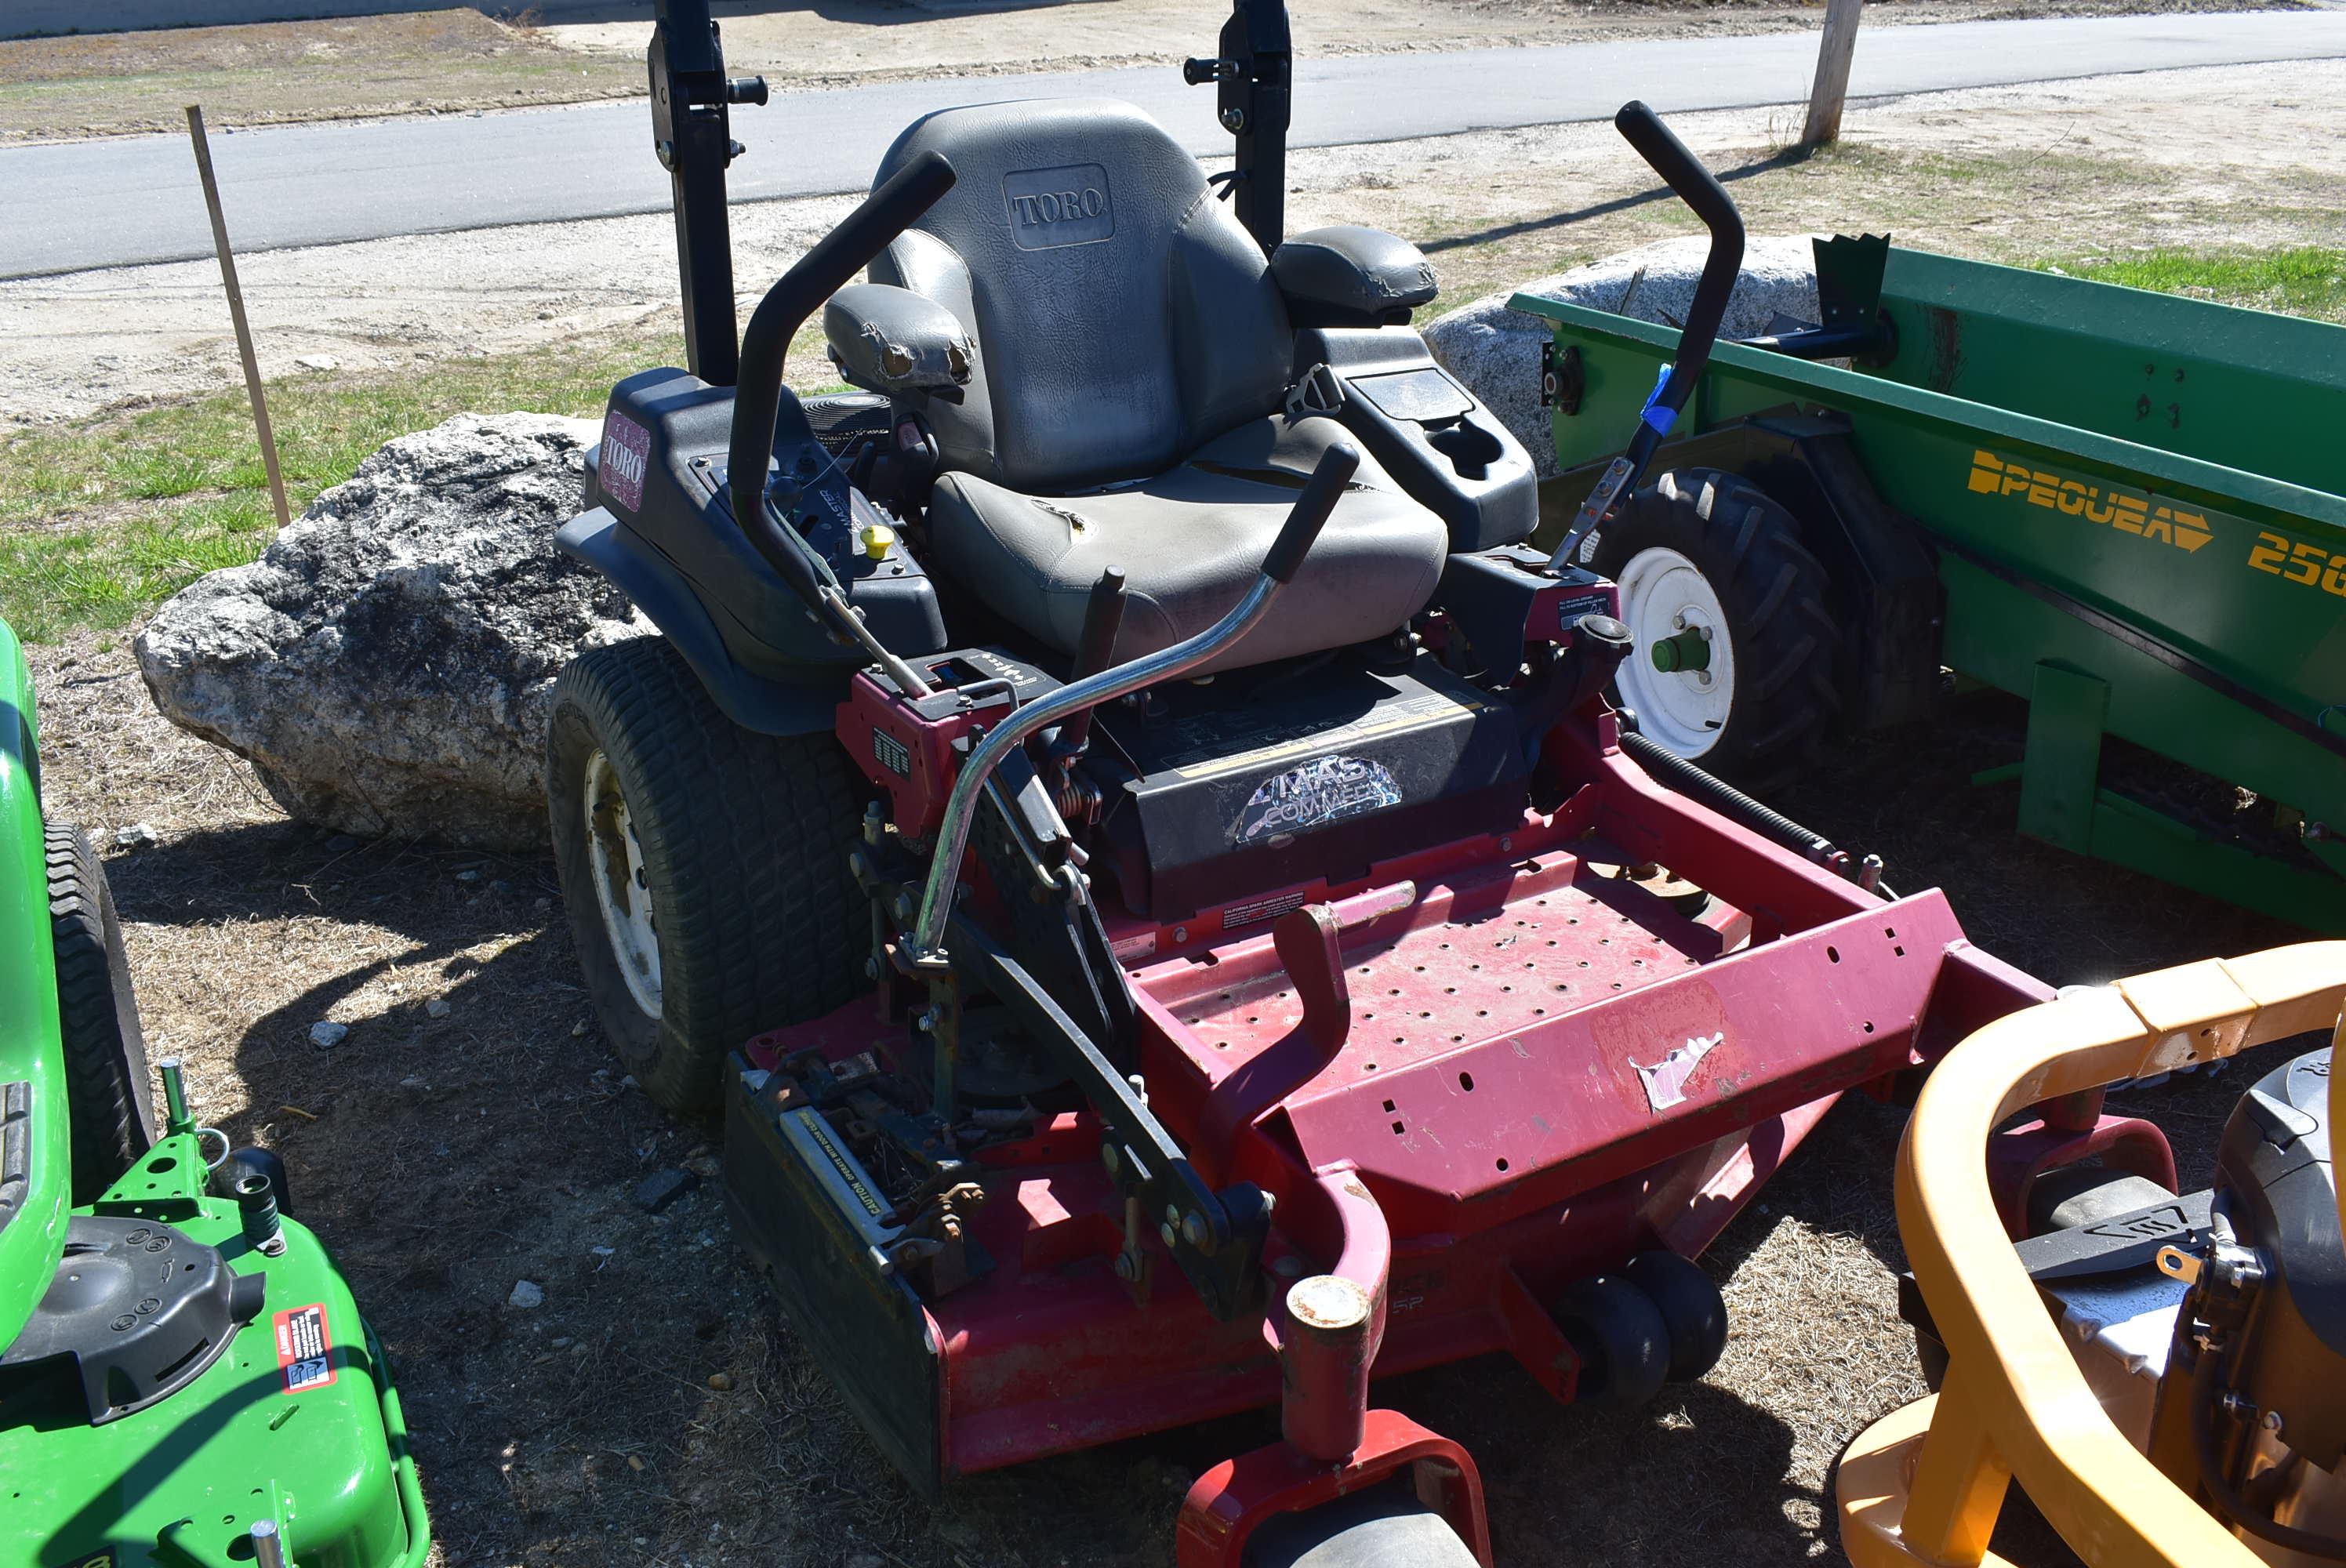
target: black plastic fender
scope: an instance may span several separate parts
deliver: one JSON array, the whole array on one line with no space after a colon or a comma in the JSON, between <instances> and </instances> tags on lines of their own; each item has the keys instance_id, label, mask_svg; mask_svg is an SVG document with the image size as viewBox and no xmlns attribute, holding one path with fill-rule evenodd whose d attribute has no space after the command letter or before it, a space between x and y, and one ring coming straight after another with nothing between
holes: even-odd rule
<instances>
[{"instance_id":1,"label":"black plastic fender","mask_svg":"<svg viewBox=\"0 0 2346 1568\"><path fill-rule=\"evenodd\" d=\"M844 677L801 684L779 682L744 668L732 657L711 618L681 575L655 549L633 535L607 509L597 506L568 521L556 534L557 548L597 571L621 589L671 642L729 718L752 732L785 737L830 732L834 727L835 708L843 697Z\"/></svg>"}]
</instances>

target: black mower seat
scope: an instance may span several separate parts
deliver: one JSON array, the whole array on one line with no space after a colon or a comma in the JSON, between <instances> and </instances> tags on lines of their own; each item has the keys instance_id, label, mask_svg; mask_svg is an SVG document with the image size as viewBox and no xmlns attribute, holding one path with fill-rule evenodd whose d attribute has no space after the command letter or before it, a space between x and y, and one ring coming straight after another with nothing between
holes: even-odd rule
<instances>
[{"instance_id":1,"label":"black mower seat","mask_svg":"<svg viewBox=\"0 0 2346 1568\"><path fill-rule=\"evenodd\" d=\"M1063 652L1076 648L1086 593L1107 565L1123 567L1131 596L1116 653L1128 659L1205 629L1244 594L1317 457L1342 432L1332 421L1280 412L1294 370L1294 330L1262 250L1209 190L1196 160L1137 107L1108 100L1047 100L947 109L915 122L888 152L879 179L931 148L953 161L959 182L872 268L872 280L910 289L946 306L975 343L974 372L957 402L923 396L915 402L935 430L944 463L927 518L933 563L1026 634ZM1221 663L1242 666L1374 638L1399 628L1431 599L1448 549L1448 528L1367 460L1272 616Z\"/></svg>"},{"instance_id":2,"label":"black mower seat","mask_svg":"<svg viewBox=\"0 0 2346 1568\"><path fill-rule=\"evenodd\" d=\"M1120 661L1152 652L1210 626L1243 595L1319 456L1345 432L1331 419L1275 416L1249 422L1206 444L1184 462L1135 487L1056 498L1032 496L972 474L947 474L936 485L929 514L933 550L937 565L964 581L986 585L985 597L994 611L1062 653L1076 649L1091 586L1110 565L1125 571L1129 596L1114 653ZM1363 454L1362 466L1274 615L1210 668L1242 667L1373 638L1396 629L1431 598L1445 561L1446 530Z\"/></svg>"}]
</instances>

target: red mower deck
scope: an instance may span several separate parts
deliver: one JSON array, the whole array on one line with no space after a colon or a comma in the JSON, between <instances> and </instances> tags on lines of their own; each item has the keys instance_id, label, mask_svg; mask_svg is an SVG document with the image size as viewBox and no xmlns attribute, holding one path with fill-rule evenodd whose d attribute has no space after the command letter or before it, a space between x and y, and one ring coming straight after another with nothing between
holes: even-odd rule
<instances>
[{"instance_id":1,"label":"red mower deck","mask_svg":"<svg viewBox=\"0 0 2346 1568\"><path fill-rule=\"evenodd\" d=\"M1552 816L1381 865L1359 886L1289 890L1274 922L1225 928L1221 911L1167 930L1131 921L1109 927L1140 996L1149 1103L1213 1185L1251 1179L1276 1198L1271 1273L1285 1281L1329 1271L1358 1285L1370 1307L1359 1336L1377 1376L1504 1350L1560 1400L1574 1399L1580 1359L1545 1307L1565 1286L1649 1247L1698 1254L1848 1088L1881 1091L1988 1019L2049 995L2047 988L1970 945L1939 892L1886 901L1656 787L1605 740L1611 719L1557 731L1589 782ZM1061 1115L1035 1137L987 1152L987 1197L973 1225L995 1272L926 1307L926 1339L937 1361L939 1481L1280 1401L1309 1436L1331 1367L1281 1387L1280 1342L1294 1328L1212 1319L1144 1224L1142 1278L1118 1277L1126 1223L1090 1115ZM1250 1471L1210 1474L1184 1512L1183 1563L1223 1563L1249 1490L1338 1472L1363 1484L1430 1435L1384 1410L1350 1444L1351 1400L1339 1399L1334 1428L1347 1461L1258 1461ZM906 1028L863 999L811 1024L760 1036L748 1054L767 1069L811 1047L834 1062L896 1055ZM1623 872L1658 856L1678 875L1667 897ZM1470 1460L1443 1449L1463 1494L1477 1494Z\"/></svg>"}]
</instances>

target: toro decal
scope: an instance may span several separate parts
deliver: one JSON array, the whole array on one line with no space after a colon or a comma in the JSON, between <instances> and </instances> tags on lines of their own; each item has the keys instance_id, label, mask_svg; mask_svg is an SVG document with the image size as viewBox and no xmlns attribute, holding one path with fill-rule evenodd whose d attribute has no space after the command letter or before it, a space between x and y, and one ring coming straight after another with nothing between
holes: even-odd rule
<instances>
[{"instance_id":1,"label":"toro decal","mask_svg":"<svg viewBox=\"0 0 2346 1568\"><path fill-rule=\"evenodd\" d=\"M1113 237L1114 224L1107 174L1101 165L1088 164L1011 172L1005 177L1004 188L1013 240L1021 249L1036 250L1102 241Z\"/></svg>"},{"instance_id":2,"label":"toro decal","mask_svg":"<svg viewBox=\"0 0 2346 1568\"><path fill-rule=\"evenodd\" d=\"M648 428L615 410L607 412L599 456L598 484L602 493L632 513L641 506L651 438Z\"/></svg>"},{"instance_id":3,"label":"toro decal","mask_svg":"<svg viewBox=\"0 0 2346 1568\"><path fill-rule=\"evenodd\" d=\"M1233 839L1241 844L1311 828L1401 804L1402 795L1388 769L1378 763L1352 756L1326 756L1268 778L1255 789L1241 812Z\"/></svg>"}]
</instances>

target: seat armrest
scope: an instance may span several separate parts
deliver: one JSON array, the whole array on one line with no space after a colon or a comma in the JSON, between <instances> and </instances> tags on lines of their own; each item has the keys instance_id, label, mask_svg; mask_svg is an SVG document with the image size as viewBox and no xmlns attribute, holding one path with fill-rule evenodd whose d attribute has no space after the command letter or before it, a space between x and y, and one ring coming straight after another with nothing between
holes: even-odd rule
<instances>
[{"instance_id":1,"label":"seat armrest","mask_svg":"<svg viewBox=\"0 0 2346 1568\"><path fill-rule=\"evenodd\" d=\"M1273 277L1287 302L1294 325L1300 328L1402 325L1408 322L1414 309L1433 300L1439 289L1431 264L1414 245L1393 234L1366 227L1345 225L1316 229L1288 238L1275 251L1270 263Z\"/></svg>"},{"instance_id":2,"label":"seat armrest","mask_svg":"<svg viewBox=\"0 0 2346 1568\"><path fill-rule=\"evenodd\" d=\"M974 343L950 309L927 296L894 285L865 283L842 288L826 304L823 320L829 356L843 380L852 385L892 397L912 394L939 395L954 402L971 377L977 351Z\"/></svg>"}]
</instances>

